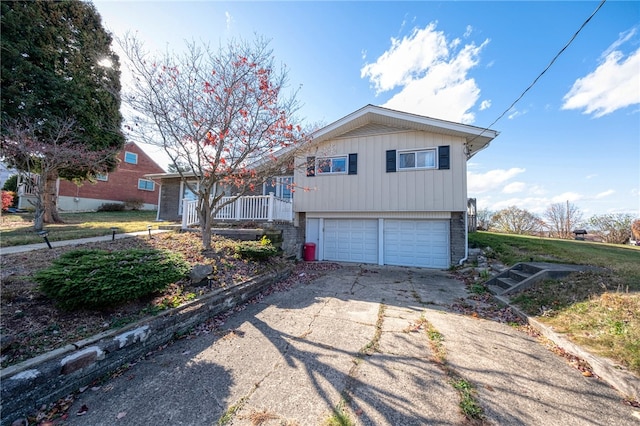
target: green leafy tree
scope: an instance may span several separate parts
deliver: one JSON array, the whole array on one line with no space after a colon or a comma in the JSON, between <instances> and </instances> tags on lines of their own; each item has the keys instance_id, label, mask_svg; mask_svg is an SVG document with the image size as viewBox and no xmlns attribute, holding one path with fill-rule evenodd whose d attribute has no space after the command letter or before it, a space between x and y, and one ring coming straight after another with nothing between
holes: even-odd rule
<instances>
[{"instance_id":1,"label":"green leafy tree","mask_svg":"<svg viewBox=\"0 0 640 426\"><path fill-rule=\"evenodd\" d=\"M103 28L100 17L93 5L79 0L49 1L1 1L2 36L1 41L1 105L3 154L11 165L25 173L28 164L33 167L30 172L39 173L44 181L41 193L44 223L61 222L57 212L55 184L58 178L83 180L94 174L96 170L116 167L115 154L124 145L124 137L121 131L119 59L111 49L112 36ZM46 164L59 164L59 167L38 169L44 152L51 154L57 150L44 150L40 152L6 152L4 147L30 133L33 147L56 143L74 147L80 152L94 151L111 152L100 164L83 164L47 159Z\"/></svg>"},{"instance_id":2,"label":"green leafy tree","mask_svg":"<svg viewBox=\"0 0 640 426\"><path fill-rule=\"evenodd\" d=\"M491 225L492 230L499 232L512 234L529 235L539 232L542 228L542 222L537 216L525 209L520 209L515 206L511 206L499 211L492 216Z\"/></svg>"},{"instance_id":3,"label":"green leafy tree","mask_svg":"<svg viewBox=\"0 0 640 426\"><path fill-rule=\"evenodd\" d=\"M597 235L605 242L615 244L624 244L628 242L632 235L632 225L634 220L634 216L630 214L604 214L600 215L595 215L590 218L588 222L592 228L591 232Z\"/></svg>"}]
</instances>

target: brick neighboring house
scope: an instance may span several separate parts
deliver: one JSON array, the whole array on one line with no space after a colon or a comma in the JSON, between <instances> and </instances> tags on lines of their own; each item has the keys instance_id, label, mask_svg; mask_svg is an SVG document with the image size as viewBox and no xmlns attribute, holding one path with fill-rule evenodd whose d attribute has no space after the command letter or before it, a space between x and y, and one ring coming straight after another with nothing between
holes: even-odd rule
<instances>
[{"instance_id":1,"label":"brick neighboring house","mask_svg":"<svg viewBox=\"0 0 640 426\"><path fill-rule=\"evenodd\" d=\"M157 210L159 189L157 183L144 177L148 173L164 173L163 169L152 159L134 142L128 142L117 156L118 166L114 171L103 175L98 175L96 183L86 182L79 186L72 182L60 179L58 183L58 210L63 211L92 211L96 210L105 203L122 203L135 200L143 202L141 209L148 210ZM19 193L20 197L19 208L28 208L32 205L28 202L30 190L24 186Z\"/></svg>"}]
</instances>

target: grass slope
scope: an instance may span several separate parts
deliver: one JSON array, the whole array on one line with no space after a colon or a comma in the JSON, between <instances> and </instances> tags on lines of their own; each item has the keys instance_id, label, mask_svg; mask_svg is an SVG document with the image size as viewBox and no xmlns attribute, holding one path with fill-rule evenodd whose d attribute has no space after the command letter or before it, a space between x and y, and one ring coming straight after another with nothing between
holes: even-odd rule
<instances>
[{"instance_id":1,"label":"grass slope","mask_svg":"<svg viewBox=\"0 0 640 426\"><path fill-rule=\"evenodd\" d=\"M604 268L603 272L587 272L574 274L560 280L547 280L512 297L512 302L529 314L550 325L577 343L593 352L611 359L627 367L636 374L640 375L640 248L636 247L522 236L477 232L469 235L470 245L477 247L491 247L496 258L508 266L523 261L540 261L592 265Z\"/></svg>"}]
</instances>

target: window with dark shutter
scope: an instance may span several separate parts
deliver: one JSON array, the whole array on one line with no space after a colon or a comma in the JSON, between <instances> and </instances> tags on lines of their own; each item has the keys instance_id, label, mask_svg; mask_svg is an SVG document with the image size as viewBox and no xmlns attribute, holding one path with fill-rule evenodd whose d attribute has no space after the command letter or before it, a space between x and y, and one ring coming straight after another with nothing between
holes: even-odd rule
<instances>
[{"instance_id":1,"label":"window with dark shutter","mask_svg":"<svg viewBox=\"0 0 640 426\"><path fill-rule=\"evenodd\" d=\"M396 172L396 151L394 150L387 150L386 153L386 172Z\"/></svg>"},{"instance_id":2,"label":"window with dark shutter","mask_svg":"<svg viewBox=\"0 0 640 426\"><path fill-rule=\"evenodd\" d=\"M357 153L353 153L348 155L348 174L351 175L356 175L357 173Z\"/></svg>"},{"instance_id":3,"label":"window with dark shutter","mask_svg":"<svg viewBox=\"0 0 640 426\"><path fill-rule=\"evenodd\" d=\"M450 169L450 146L439 146L438 149L438 168L442 170L446 170Z\"/></svg>"},{"instance_id":4,"label":"window with dark shutter","mask_svg":"<svg viewBox=\"0 0 640 426\"><path fill-rule=\"evenodd\" d=\"M306 176L311 177L315 176L315 157L307 157L307 161Z\"/></svg>"}]
</instances>

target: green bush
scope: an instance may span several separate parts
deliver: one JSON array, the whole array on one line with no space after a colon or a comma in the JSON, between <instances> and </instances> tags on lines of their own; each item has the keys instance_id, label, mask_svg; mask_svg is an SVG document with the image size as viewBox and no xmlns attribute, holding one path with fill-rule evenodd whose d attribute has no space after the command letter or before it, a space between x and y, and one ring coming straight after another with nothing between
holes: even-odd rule
<instances>
[{"instance_id":1,"label":"green bush","mask_svg":"<svg viewBox=\"0 0 640 426\"><path fill-rule=\"evenodd\" d=\"M234 248L236 255L243 258L253 260L265 260L278 254L278 249L272 245L270 240L264 235L260 241L246 241L238 243Z\"/></svg>"},{"instance_id":2,"label":"green bush","mask_svg":"<svg viewBox=\"0 0 640 426\"><path fill-rule=\"evenodd\" d=\"M53 262L52 266L35 274L34 278L43 293L55 301L60 308L70 310L81 308L97 309L107 307L134 300L146 295L165 289L170 284L184 277L189 272L189 266L181 255L165 251L150 249L135 249L120 251L113 251L80 249L65 253Z\"/></svg>"},{"instance_id":3,"label":"green bush","mask_svg":"<svg viewBox=\"0 0 640 426\"><path fill-rule=\"evenodd\" d=\"M98 207L97 211L102 212L125 211L125 204L119 203L105 203Z\"/></svg>"}]
</instances>

